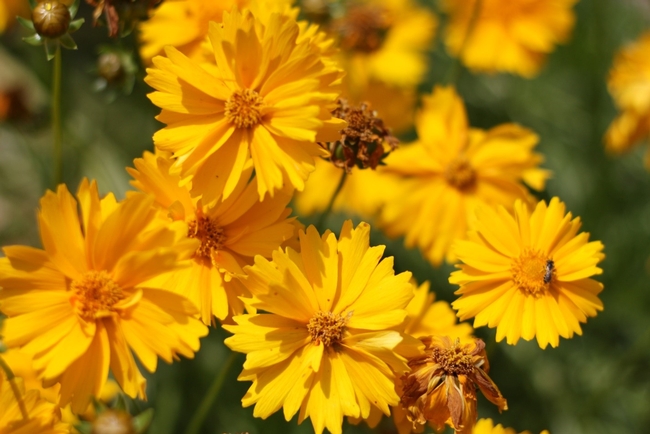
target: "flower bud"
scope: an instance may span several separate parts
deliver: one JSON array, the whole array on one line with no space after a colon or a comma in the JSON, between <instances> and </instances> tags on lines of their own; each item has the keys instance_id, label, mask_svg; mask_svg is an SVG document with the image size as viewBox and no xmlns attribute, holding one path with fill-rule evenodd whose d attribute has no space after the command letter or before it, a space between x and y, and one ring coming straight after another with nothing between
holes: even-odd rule
<instances>
[{"instance_id":1,"label":"flower bud","mask_svg":"<svg viewBox=\"0 0 650 434\"><path fill-rule=\"evenodd\" d=\"M120 83L124 79L125 71L119 54L114 52L107 52L100 55L98 59L97 68L98 73L107 83L112 84Z\"/></svg>"},{"instance_id":2,"label":"flower bud","mask_svg":"<svg viewBox=\"0 0 650 434\"><path fill-rule=\"evenodd\" d=\"M40 2L32 11L32 19L36 32L41 36L49 38L57 38L65 34L68 30L71 20L71 16L67 6L55 0Z\"/></svg>"},{"instance_id":3,"label":"flower bud","mask_svg":"<svg viewBox=\"0 0 650 434\"><path fill-rule=\"evenodd\" d=\"M132 423L131 417L128 413L109 409L99 414L93 423L92 434L135 434Z\"/></svg>"}]
</instances>

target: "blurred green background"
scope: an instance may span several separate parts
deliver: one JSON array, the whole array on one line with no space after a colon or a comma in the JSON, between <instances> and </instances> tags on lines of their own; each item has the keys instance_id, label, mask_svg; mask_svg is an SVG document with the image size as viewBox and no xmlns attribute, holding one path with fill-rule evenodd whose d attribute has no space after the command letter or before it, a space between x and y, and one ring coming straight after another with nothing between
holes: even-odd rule
<instances>
[{"instance_id":1,"label":"blurred green background","mask_svg":"<svg viewBox=\"0 0 650 434\"><path fill-rule=\"evenodd\" d=\"M650 27L650 3L646 0L581 0L575 7L578 19L571 40L551 54L547 65L536 79L528 80L508 75L476 76L463 69L456 85L465 100L472 126L488 128L504 122L517 122L537 132L541 139L538 150L547 157L544 166L554 173L542 198L559 196L573 213L583 219L583 229L605 244L604 274L598 278L606 286L601 296L606 309L583 326L583 336L561 341L559 348L542 350L533 342L521 341L516 347L494 342L494 330L478 329L477 334L486 341L494 380L508 400L509 410L500 415L483 397L479 397L479 417L492 417L496 423L535 433L548 428L552 434L577 433L644 433L650 430L650 229L650 174L642 166L643 147L618 159L605 154L602 137L615 111L605 83L615 51ZM87 22L75 36L79 51L63 51L64 180L73 191L83 176L97 179L102 192L113 191L120 199L129 187L125 166L153 147L151 136L161 125L154 118L158 111L145 96L150 90L142 81L142 68L131 95L93 92L98 45L111 44L104 28L92 28L91 7L82 3L80 14ZM0 123L0 245L19 244L40 246L34 217L39 198L52 181L48 99L51 67L41 49L22 43L23 29L14 28L0 37L0 81L9 76L24 84L37 109L35 115L18 122ZM213 328L194 360L183 360L170 366L162 363L155 375L149 375L148 403L133 403L141 408L154 407L156 412L150 433L181 433L230 351L222 343L227 333ZM240 400L250 383L239 383L235 379L244 357L239 357L202 432L312 433L311 423L284 422L281 411L266 421L252 418L252 408L242 409ZM452 266L433 269L417 251L404 250L401 240L387 240L380 232L373 232L373 244L388 244L387 254L395 256L397 271L412 270L419 281L430 280L438 298L452 301L454 288L446 282ZM430 55L430 73L420 90L429 94L433 84L442 82L453 63L438 39ZM326 225L336 231L346 215L331 215ZM124 48L134 50L135 39L130 37L120 41ZM345 424L345 433L374 431ZM373 432L392 432L389 422ZM413 139L413 131L402 138Z\"/></svg>"}]
</instances>

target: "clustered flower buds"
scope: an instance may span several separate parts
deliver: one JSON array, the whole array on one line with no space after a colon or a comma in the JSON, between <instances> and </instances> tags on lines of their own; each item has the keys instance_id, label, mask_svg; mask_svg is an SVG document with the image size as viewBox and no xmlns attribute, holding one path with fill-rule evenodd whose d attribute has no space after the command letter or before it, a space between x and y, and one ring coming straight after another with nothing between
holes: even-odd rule
<instances>
[{"instance_id":1,"label":"clustered flower buds","mask_svg":"<svg viewBox=\"0 0 650 434\"><path fill-rule=\"evenodd\" d=\"M336 167L343 168L348 172L355 166L361 169L370 168L374 169L383 162L390 152L396 148L399 142L384 125L383 121L377 116L377 112L370 109L369 103L362 103L358 108L349 106L347 100L340 98L336 109L332 111L333 116L348 121L347 127L341 131L341 139L335 142L319 143L319 145L327 149L330 153L329 159Z\"/></svg>"}]
</instances>

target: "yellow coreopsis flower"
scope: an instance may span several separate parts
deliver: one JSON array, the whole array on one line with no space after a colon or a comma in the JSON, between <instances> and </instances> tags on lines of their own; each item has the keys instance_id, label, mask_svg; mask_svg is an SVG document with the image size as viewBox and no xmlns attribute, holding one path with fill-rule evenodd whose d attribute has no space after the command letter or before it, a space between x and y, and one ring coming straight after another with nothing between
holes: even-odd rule
<instances>
[{"instance_id":1,"label":"yellow coreopsis flower","mask_svg":"<svg viewBox=\"0 0 650 434\"><path fill-rule=\"evenodd\" d=\"M0 34L2 34L8 27L17 22L16 17L18 15L25 17L29 16L29 4L27 1L17 0L0 0Z\"/></svg>"},{"instance_id":2,"label":"yellow coreopsis flower","mask_svg":"<svg viewBox=\"0 0 650 434\"><path fill-rule=\"evenodd\" d=\"M187 222L189 226L187 237L198 239L202 243L194 253L190 267L182 268L162 277L165 287L188 297L200 309L202 322L211 324L215 315L220 321L243 312L243 305L239 297L243 294L240 282L231 279L233 274L241 274L244 266L253 264L253 256L258 255L270 258L272 252L293 236L295 229L293 218L287 218L292 211L286 207L291 198L289 192L279 192L272 198L266 198L262 203L258 200L256 178L250 181L252 168L246 168L233 192L226 200L219 200L212 206L205 206L200 198L192 199L188 186L179 186L180 177L169 173L172 160L146 152L144 158L134 160L137 169L126 168L135 179L132 183L135 187L155 197L157 203L169 218Z\"/></svg>"},{"instance_id":3,"label":"yellow coreopsis flower","mask_svg":"<svg viewBox=\"0 0 650 434\"><path fill-rule=\"evenodd\" d=\"M469 127L463 102L452 87L436 87L432 95L425 98L423 109L417 116L416 125L419 138L414 144L402 146L388 156L383 171L401 176L400 194L390 196L381 213L381 223L387 234L394 236L405 235L405 244L410 247L417 245L434 265L438 265L445 257L449 262L454 259L450 248L454 240L465 238L469 222L478 204L502 204L509 207L517 198L526 199L530 197L524 183L537 190L542 190L549 173L537 167L543 161L542 155L532 152L538 141L537 135L530 130L514 124L504 124L486 131Z\"/></svg>"},{"instance_id":4,"label":"yellow coreopsis flower","mask_svg":"<svg viewBox=\"0 0 650 434\"><path fill-rule=\"evenodd\" d=\"M424 354L409 359L410 372L401 377L402 388L400 404L416 430L428 422L438 431L442 431L446 423L459 434L470 434L477 419L477 389L501 411L507 409L507 402L488 374L490 368L485 350L485 343L479 339L463 345L458 338L454 341L446 337L435 337L421 338L426 345Z\"/></svg>"},{"instance_id":5,"label":"yellow coreopsis flower","mask_svg":"<svg viewBox=\"0 0 650 434\"><path fill-rule=\"evenodd\" d=\"M153 56L164 54L164 47L169 45L175 47L184 54L195 60L202 60L204 55L202 45L208 36L209 21L220 23L224 12L229 11L234 7L243 8L257 8L261 6L275 5L279 7L291 4L291 0L175 0L164 2L154 10L150 18L139 25L140 35L140 54L145 63L150 63Z\"/></svg>"},{"instance_id":6,"label":"yellow coreopsis flower","mask_svg":"<svg viewBox=\"0 0 650 434\"><path fill-rule=\"evenodd\" d=\"M531 77L537 74L543 65L547 55L552 52L557 44L565 42L569 37L575 21L575 17L572 7L578 0L443 0L443 9L450 15L445 34L446 46L453 55L459 56L465 65L476 71L492 73L504 71L527 77Z\"/></svg>"},{"instance_id":7,"label":"yellow coreopsis flower","mask_svg":"<svg viewBox=\"0 0 650 434\"><path fill-rule=\"evenodd\" d=\"M511 428L505 428L500 424L494 425L494 422L490 418L486 419L480 419L476 424L470 434L517 434L515 430ZM529 431L524 431L518 434L531 434ZM549 431L545 430L539 434L549 434Z\"/></svg>"},{"instance_id":8,"label":"yellow coreopsis flower","mask_svg":"<svg viewBox=\"0 0 650 434\"><path fill-rule=\"evenodd\" d=\"M234 190L245 167L252 158L255 169L260 199L290 184L301 191L308 175L314 168L314 157L324 153L315 141L337 141L344 121L332 118L331 111L338 95L335 89L342 73L329 56L323 54L322 38L301 32L299 25L290 14L272 13L261 22L250 10L224 12L222 24L211 23L209 35L216 65L205 69L172 47L166 48L167 57L154 57L154 68L148 70L147 83L157 90L149 98L163 110L158 119L168 125L154 135L155 146L160 150L172 152L176 159L172 169L180 174L183 184L191 181L193 197L201 194L205 204L214 203L221 193L226 199Z\"/></svg>"},{"instance_id":9,"label":"yellow coreopsis flower","mask_svg":"<svg viewBox=\"0 0 650 434\"><path fill-rule=\"evenodd\" d=\"M2 370L0 370L0 434L70 434L71 426L61 421L60 409L54 404L41 397L38 390L25 390L24 384L21 378L12 378L13 387Z\"/></svg>"},{"instance_id":10,"label":"yellow coreopsis flower","mask_svg":"<svg viewBox=\"0 0 650 434\"><path fill-rule=\"evenodd\" d=\"M119 203L111 193L100 200L96 184L83 180L77 194L80 207L63 184L56 193L48 191L42 199L38 220L44 250L23 246L4 247L5 258L0 259L0 310L7 316L3 324L4 343L11 348L19 348L34 357L33 366L46 386L60 382L60 406L70 403L74 413L86 411L91 396L100 396L109 371L128 396L145 398L145 381L134 361L133 352L148 371L156 371L158 356L170 364L179 354L190 358L199 347L199 338L207 334L207 328L193 316L198 312L189 300L172 292L146 284L149 280L183 265L197 247L198 241L187 238L187 225L183 222L170 223L157 217L152 199L138 193Z\"/></svg>"},{"instance_id":11,"label":"yellow coreopsis flower","mask_svg":"<svg viewBox=\"0 0 650 434\"><path fill-rule=\"evenodd\" d=\"M608 78L608 88L620 113L607 130L605 138L606 145L608 150L617 153L628 151L641 140L650 136L650 31L641 36L639 40L622 49L616 57ZM645 163L646 167L650 168L650 152L646 152Z\"/></svg>"},{"instance_id":12,"label":"yellow coreopsis flower","mask_svg":"<svg viewBox=\"0 0 650 434\"><path fill-rule=\"evenodd\" d=\"M254 416L265 418L283 407L287 421L300 409L299 422L309 417L317 434L326 429L333 433L341 433L343 416L367 418L374 407L389 415L389 406L397 404L399 399L394 389L395 372L404 372L408 370L405 360L394 351L404 338L397 330L407 315L405 308L413 295L409 272L394 275L392 258L381 259L385 246L369 247L370 225L361 222L354 230L351 221L346 221L338 238L328 230L321 237L313 226L300 233L301 253L290 249L274 251L272 262L258 256L254 266L244 268L248 276L243 282L252 294L251 306L267 313L234 317L237 325L223 327L235 334L224 341L231 349L248 354L239 379L254 381L242 401L244 406L255 405Z\"/></svg>"},{"instance_id":13,"label":"yellow coreopsis flower","mask_svg":"<svg viewBox=\"0 0 650 434\"><path fill-rule=\"evenodd\" d=\"M344 2L345 6L342 16L334 20L330 29L337 37L341 51L342 63L349 76L346 77L352 96L363 89L373 80L400 87L413 86L419 84L427 69L427 53L437 25L436 17L427 9L419 7L412 0L364 0Z\"/></svg>"},{"instance_id":14,"label":"yellow coreopsis flower","mask_svg":"<svg viewBox=\"0 0 650 434\"><path fill-rule=\"evenodd\" d=\"M474 317L474 327L487 325L492 328L496 327L496 341L506 339L508 344L516 344L520 338L531 340L536 337L539 345L543 350L548 345L559 346L559 337L569 338L582 333L580 324L604 308L598 296L604 286L590 277L603 272L597 265L604 258L603 245L600 241L589 242L589 233L578 233L581 223L579 218L572 219L571 213L566 214L564 204L554 197L548 205L541 200L532 213L526 204L518 200L512 214L503 207L494 208L484 207L478 211L474 230L469 233L469 239L457 242L455 252L462 264L450 275L449 282L461 286L456 292L460 297L451 304L462 321Z\"/></svg>"}]
</instances>

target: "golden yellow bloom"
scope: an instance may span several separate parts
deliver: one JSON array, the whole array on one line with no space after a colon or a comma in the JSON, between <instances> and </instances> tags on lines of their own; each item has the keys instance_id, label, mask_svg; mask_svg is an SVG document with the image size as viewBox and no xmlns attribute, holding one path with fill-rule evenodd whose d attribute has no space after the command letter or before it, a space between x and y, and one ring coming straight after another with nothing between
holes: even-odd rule
<instances>
[{"instance_id":1,"label":"golden yellow bloom","mask_svg":"<svg viewBox=\"0 0 650 434\"><path fill-rule=\"evenodd\" d=\"M419 138L414 144L401 146L388 157L383 172L400 175L401 179L397 195L392 194L382 211L381 224L390 236L405 235L405 242L408 247L417 245L434 265L439 265L444 258L451 262L454 258L450 247L454 240L465 238L468 224L479 204L501 204L510 207L516 198L526 199L530 197L524 183L537 190L542 190L549 173L537 167L543 161L542 155L532 152L539 139L532 131L514 124L504 124L486 131L469 127L463 102L452 87L437 87L431 96L425 98L423 109L417 116L416 125Z\"/></svg>"},{"instance_id":2,"label":"golden yellow bloom","mask_svg":"<svg viewBox=\"0 0 650 434\"><path fill-rule=\"evenodd\" d=\"M572 219L571 213L565 214L565 205L557 198L553 198L548 205L542 200L532 213L526 204L517 200L512 215L504 207L494 208L483 207L478 211L474 230L470 232L468 240L456 242L455 253L464 264L456 266L461 269L451 274L449 282L461 286L455 293L461 296L451 304L462 321L474 317L474 327L487 325L491 328L496 327L496 341L506 338L507 344L516 344L519 339L531 340L536 337L540 348L559 346L559 336L570 338L576 333L581 336L580 322L586 322L587 317L593 317L604 307L598 296L604 286L590 277L603 272L596 264L604 259L603 244L598 241L589 242L589 233L578 233L581 223L579 218Z\"/></svg>"},{"instance_id":3,"label":"golden yellow bloom","mask_svg":"<svg viewBox=\"0 0 650 434\"><path fill-rule=\"evenodd\" d=\"M85 412L91 396L100 396L110 370L126 394L145 398L145 381L134 361L133 352L148 371L156 371L157 356L169 363L180 355L191 357L199 347L199 337L207 335L207 328L192 316L198 311L187 299L164 289L145 284L148 280L183 265L197 247L199 241L187 239L187 225L183 222L170 223L156 216L153 200L142 194L135 194L119 203L111 193L100 200L96 184L83 180L77 194L80 211L74 198L62 184L55 193L48 191L42 199L38 219L44 250L23 246L4 247L5 258L0 259L0 309L7 317L4 322L4 343L11 348L19 348L34 357L33 366L46 386L61 383L60 406L71 403L73 412Z\"/></svg>"},{"instance_id":4,"label":"golden yellow bloom","mask_svg":"<svg viewBox=\"0 0 650 434\"><path fill-rule=\"evenodd\" d=\"M322 54L321 39L308 33L300 35L300 27L290 15L272 13L262 22L249 11L224 13L222 25L210 24L209 37L217 66L205 69L172 47L166 48L167 57L154 57L155 68L149 69L146 81L157 90L149 98L163 110L158 119L168 125L154 135L155 146L160 150L172 152L176 159L172 169L181 175L183 184L192 181L192 195L196 197L200 191L206 204L214 203L220 193L226 198L232 194L246 165L252 159L255 168L260 199L290 184L301 191L308 175L314 168L314 157L324 153L315 142L337 140L344 121L332 118L330 112L337 97L336 87L342 71L335 67L332 59Z\"/></svg>"},{"instance_id":5,"label":"golden yellow bloom","mask_svg":"<svg viewBox=\"0 0 650 434\"><path fill-rule=\"evenodd\" d=\"M462 62L473 70L491 73L504 71L527 77L531 77L537 74L544 63L547 54L552 52L557 44L565 42L569 37L575 21L575 17L572 7L578 0L443 0L443 9L450 15L445 34L445 42L448 49L455 56L460 55Z\"/></svg>"},{"instance_id":6,"label":"golden yellow bloom","mask_svg":"<svg viewBox=\"0 0 650 434\"><path fill-rule=\"evenodd\" d=\"M619 153L630 150L636 143L650 136L650 31L641 36L639 40L622 49L616 57L608 79L609 90L620 113L612 123L606 133L605 140L608 151ZM645 163L646 167L650 168L650 152L646 152Z\"/></svg>"},{"instance_id":7,"label":"golden yellow bloom","mask_svg":"<svg viewBox=\"0 0 650 434\"><path fill-rule=\"evenodd\" d=\"M477 386L489 401L498 406L499 411L507 410L507 403L494 383L488 375L489 366L485 350L485 344L479 339L467 344L461 344L458 338L454 342L447 337L431 337L422 339L426 346L424 355L409 359L411 372L403 375L401 379L403 390L400 402L412 423L414 429L429 422L440 432L446 423L460 434L470 434L477 418L476 408L477 400L476 392Z\"/></svg>"},{"instance_id":8,"label":"golden yellow bloom","mask_svg":"<svg viewBox=\"0 0 650 434\"><path fill-rule=\"evenodd\" d=\"M0 433L5 434L70 434L70 426L66 423L61 422L61 415L57 406L41 397L38 390L25 390L24 384L21 378L13 378L15 390L11 385L4 372L0 369Z\"/></svg>"},{"instance_id":9,"label":"golden yellow bloom","mask_svg":"<svg viewBox=\"0 0 650 434\"><path fill-rule=\"evenodd\" d=\"M258 254L270 259L272 251L294 235L294 219L287 216L292 212L286 206L292 197L288 192L282 191L262 202L258 200L256 178L250 181L252 167L245 169L233 193L226 200L218 200L214 206L205 206L200 198L192 199L188 186L179 186L180 176L169 174L171 160L145 152L144 157L133 161L137 169L126 168L135 180L131 183L140 190L153 196L165 215L174 220L186 221L189 226L187 237L197 239L202 242L193 255L192 265L161 277L164 286L187 297L199 308L202 321L206 324L212 324L214 315L220 320L243 313L243 305L238 296L245 295L241 283L232 279L232 274L243 274L242 267L253 264L253 257Z\"/></svg>"},{"instance_id":10,"label":"golden yellow bloom","mask_svg":"<svg viewBox=\"0 0 650 434\"><path fill-rule=\"evenodd\" d=\"M316 434L326 429L333 434L340 434L343 416L367 418L374 407L388 415L390 405L396 405L399 399L394 389L395 372L407 372L408 366L394 349L403 339L397 329L406 317L405 308L414 294L409 272L394 275L392 258L381 259L385 246L369 247L370 226L363 222L353 229L351 221L346 221L338 238L328 230L321 237L313 226L300 233L301 253L290 249L274 251L273 262L256 256L254 266L244 268L248 276L243 282L253 295L252 306L267 313L234 317L237 325L223 327L234 334L225 341L231 349L248 354L239 379L254 382L242 400L245 407L255 404L254 416L266 418L283 407L285 419L289 420L300 409L299 423L310 416Z\"/></svg>"},{"instance_id":11,"label":"golden yellow bloom","mask_svg":"<svg viewBox=\"0 0 650 434\"><path fill-rule=\"evenodd\" d=\"M202 45L208 36L209 21L220 23L224 12L229 11L234 7L241 8L255 8L271 4L279 7L291 4L290 0L176 0L172 1L165 1L154 10L149 20L142 22L139 27L140 33L140 54L145 63L149 64L154 56L163 54L165 46L169 45L175 47L185 55L195 60L202 60L204 55Z\"/></svg>"},{"instance_id":12,"label":"golden yellow bloom","mask_svg":"<svg viewBox=\"0 0 650 434\"><path fill-rule=\"evenodd\" d=\"M427 51L430 47L437 25L437 18L427 9L417 6L417 2L410 0L364 0L360 1L347 1L345 11L331 26L331 32L337 36L341 50L342 63L347 73L348 87L353 93L363 90L373 80L395 86L404 87L416 86L421 80L427 69Z\"/></svg>"},{"instance_id":13,"label":"golden yellow bloom","mask_svg":"<svg viewBox=\"0 0 650 434\"><path fill-rule=\"evenodd\" d=\"M511 428L504 428L500 423L495 426L492 420L488 418L489 419L480 419L476 424L470 434L517 434L515 430ZM550 434L546 429L539 434ZM524 431L518 434L530 434L530 431Z\"/></svg>"}]
</instances>

